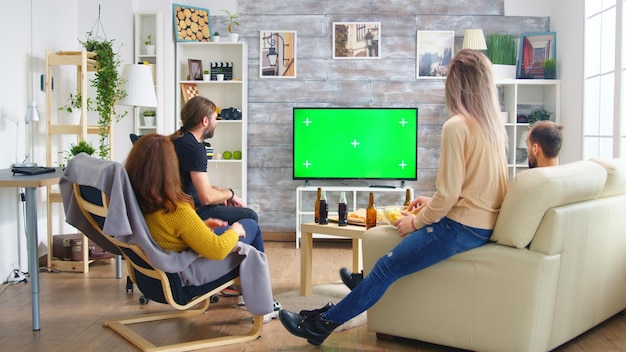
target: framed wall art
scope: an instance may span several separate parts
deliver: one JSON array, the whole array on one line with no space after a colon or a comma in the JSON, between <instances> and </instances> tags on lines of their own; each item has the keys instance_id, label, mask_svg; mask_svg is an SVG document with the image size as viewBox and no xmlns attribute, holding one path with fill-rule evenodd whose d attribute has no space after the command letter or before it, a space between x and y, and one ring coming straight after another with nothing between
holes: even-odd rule
<instances>
[{"instance_id":1,"label":"framed wall art","mask_svg":"<svg viewBox=\"0 0 626 352\"><path fill-rule=\"evenodd\" d=\"M520 35L520 45L517 76L520 78L544 79L544 70L542 64L546 59L556 59L556 32L542 32L540 33L528 33Z\"/></svg>"},{"instance_id":2,"label":"framed wall art","mask_svg":"<svg viewBox=\"0 0 626 352\"><path fill-rule=\"evenodd\" d=\"M332 31L333 59L380 59L381 37L381 26L380 22L334 22L332 25Z\"/></svg>"},{"instance_id":3,"label":"framed wall art","mask_svg":"<svg viewBox=\"0 0 626 352\"><path fill-rule=\"evenodd\" d=\"M296 31L282 31L262 30L260 33L260 43L259 70L260 78L296 78L296 65L297 61L296 56Z\"/></svg>"},{"instance_id":4,"label":"framed wall art","mask_svg":"<svg viewBox=\"0 0 626 352\"><path fill-rule=\"evenodd\" d=\"M176 41L183 42L188 41L209 42L211 32L209 10L204 8L191 7L186 5L177 4L173 4L173 27Z\"/></svg>"},{"instance_id":5,"label":"framed wall art","mask_svg":"<svg viewBox=\"0 0 626 352\"><path fill-rule=\"evenodd\" d=\"M447 72L453 55L454 47L454 31L417 31L416 78L420 79L424 78L433 79L443 79L447 76Z\"/></svg>"},{"instance_id":6,"label":"framed wall art","mask_svg":"<svg viewBox=\"0 0 626 352\"><path fill-rule=\"evenodd\" d=\"M188 59L189 79L190 80L203 80L203 72L202 61L198 59Z\"/></svg>"}]
</instances>

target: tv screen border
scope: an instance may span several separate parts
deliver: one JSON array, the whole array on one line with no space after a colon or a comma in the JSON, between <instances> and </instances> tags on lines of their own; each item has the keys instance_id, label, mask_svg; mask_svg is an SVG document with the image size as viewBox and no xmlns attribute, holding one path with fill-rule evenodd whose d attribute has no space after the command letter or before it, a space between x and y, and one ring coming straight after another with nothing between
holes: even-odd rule
<instances>
[{"instance_id":1,"label":"tv screen border","mask_svg":"<svg viewBox=\"0 0 626 352\"><path fill-rule=\"evenodd\" d=\"M301 106L293 106L292 111L292 179L298 181L321 180L369 180L392 181L416 181L418 178L419 167L418 166L418 155L417 144L419 140L418 136L419 126L419 108L410 106L378 107L323 107ZM295 152L296 154L295 139L296 135L295 130L295 124L296 110L306 110L304 109L313 110L414 110L416 118L416 125L415 129L416 133L415 158L415 177L329 177L306 177L296 176L295 161Z\"/></svg>"}]
</instances>

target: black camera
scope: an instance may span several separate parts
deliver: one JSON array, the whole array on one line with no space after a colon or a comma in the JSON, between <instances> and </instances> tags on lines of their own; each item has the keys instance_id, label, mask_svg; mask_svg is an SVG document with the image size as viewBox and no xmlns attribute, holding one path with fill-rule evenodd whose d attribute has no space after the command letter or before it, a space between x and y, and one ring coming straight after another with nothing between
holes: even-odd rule
<instances>
[{"instance_id":1,"label":"black camera","mask_svg":"<svg viewBox=\"0 0 626 352\"><path fill-rule=\"evenodd\" d=\"M236 108L230 107L231 108L226 108L221 110L221 118L224 120L241 120L242 118L242 114L241 110Z\"/></svg>"}]
</instances>

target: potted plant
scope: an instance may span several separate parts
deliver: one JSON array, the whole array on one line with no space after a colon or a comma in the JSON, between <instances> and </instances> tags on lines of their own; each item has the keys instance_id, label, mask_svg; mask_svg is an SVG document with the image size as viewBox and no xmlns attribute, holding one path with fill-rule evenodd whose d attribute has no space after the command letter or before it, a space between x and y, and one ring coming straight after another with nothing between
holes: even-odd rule
<instances>
[{"instance_id":1,"label":"potted plant","mask_svg":"<svg viewBox=\"0 0 626 352\"><path fill-rule=\"evenodd\" d=\"M204 70L203 73L203 79L204 81L208 81L212 78L210 78L210 74L209 70Z\"/></svg>"},{"instance_id":2,"label":"potted plant","mask_svg":"<svg viewBox=\"0 0 626 352\"><path fill-rule=\"evenodd\" d=\"M100 128L99 137L99 150L98 154L100 158L105 159L109 158L110 148L109 130L113 119L117 122L127 115L127 110L119 113L115 110L115 104L126 97L126 92L123 88L124 79L122 79L118 69L121 64L119 53L113 50L113 40L109 40L98 37L94 37L91 32L87 32L87 39L84 41L79 40L80 43L87 51L95 53L96 67L97 72L94 78L90 80L91 86L96 88L95 109L98 113L99 117L97 122Z\"/></svg>"},{"instance_id":3,"label":"potted plant","mask_svg":"<svg viewBox=\"0 0 626 352\"><path fill-rule=\"evenodd\" d=\"M145 110L143 113L144 121L144 125L147 126L155 126L156 112L155 110Z\"/></svg>"},{"instance_id":4,"label":"potted plant","mask_svg":"<svg viewBox=\"0 0 626 352\"><path fill-rule=\"evenodd\" d=\"M486 39L487 47L487 55L493 65L494 75L496 79L515 79L516 75L516 49L517 45L515 39L512 35L495 33Z\"/></svg>"},{"instance_id":5,"label":"potted plant","mask_svg":"<svg viewBox=\"0 0 626 352\"><path fill-rule=\"evenodd\" d=\"M91 156L96 150L88 141L82 140L78 144L70 143L70 148L62 153L64 154L62 163L59 166L64 169L71 158L83 152Z\"/></svg>"},{"instance_id":6,"label":"potted plant","mask_svg":"<svg viewBox=\"0 0 626 352\"><path fill-rule=\"evenodd\" d=\"M70 93L68 99L66 105L62 106L57 109L60 111L66 111L68 118L68 124L77 124L80 120L82 113L82 96L80 92L78 92L75 94ZM93 111L93 100L90 98L86 98L86 107L87 111Z\"/></svg>"},{"instance_id":7,"label":"potted plant","mask_svg":"<svg viewBox=\"0 0 626 352\"><path fill-rule=\"evenodd\" d=\"M151 35L147 35L147 37L145 41L144 40L145 47L145 51L147 55L155 55L156 50L156 46L152 44L152 37Z\"/></svg>"},{"instance_id":8,"label":"potted plant","mask_svg":"<svg viewBox=\"0 0 626 352\"><path fill-rule=\"evenodd\" d=\"M552 113L544 109L539 109L532 111L530 115L528 117L528 123L531 125L538 121L549 120Z\"/></svg>"},{"instance_id":9,"label":"potted plant","mask_svg":"<svg viewBox=\"0 0 626 352\"><path fill-rule=\"evenodd\" d=\"M240 15L236 13L232 13L228 10L224 10L224 9L220 11L227 13L228 17L225 21L228 25L229 39L230 42L237 42L239 34L233 31L235 25L238 26L240 25L238 21L236 20L239 16Z\"/></svg>"},{"instance_id":10,"label":"potted plant","mask_svg":"<svg viewBox=\"0 0 626 352\"><path fill-rule=\"evenodd\" d=\"M220 63L217 67L216 65L216 80L219 81L223 81L224 79L224 71Z\"/></svg>"},{"instance_id":11,"label":"potted plant","mask_svg":"<svg viewBox=\"0 0 626 352\"><path fill-rule=\"evenodd\" d=\"M544 70L544 78L547 79L555 79L556 77L556 67L557 63L556 59L550 58L548 59L547 59L542 62L542 66Z\"/></svg>"},{"instance_id":12,"label":"potted plant","mask_svg":"<svg viewBox=\"0 0 626 352\"><path fill-rule=\"evenodd\" d=\"M215 42L220 42L220 36L219 32L215 31L213 34L212 41Z\"/></svg>"}]
</instances>

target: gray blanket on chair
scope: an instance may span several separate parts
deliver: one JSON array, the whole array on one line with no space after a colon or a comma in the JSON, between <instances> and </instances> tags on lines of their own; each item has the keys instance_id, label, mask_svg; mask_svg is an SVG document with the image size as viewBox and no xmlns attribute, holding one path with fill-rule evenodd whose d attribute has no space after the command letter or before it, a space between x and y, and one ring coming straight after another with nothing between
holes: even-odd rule
<instances>
[{"instance_id":1,"label":"gray blanket on chair","mask_svg":"<svg viewBox=\"0 0 626 352\"><path fill-rule=\"evenodd\" d=\"M204 278L209 270L216 279L239 266L243 296L248 310L255 315L267 314L273 310L271 286L267 261L265 254L246 244L239 242L241 249L236 253L232 253L223 261L209 260L190 250L184 251L180 253L161 249L152 239L136 199L126 171L121 164L113 161L97 159L81 153L70 160L60 181L60 185L67 222L81 231L89 238L96 239L101 236L85 218L77 204L72 187L73 183L97 188L109 196L109 211L104 223L103 232L114 237L120 241L137 244L144 250L152 265L161 270L170 273L179 273L185 284L190 285L202 284L193 280L193 273L202 273Z\"/></svg>"}]
</instances>

